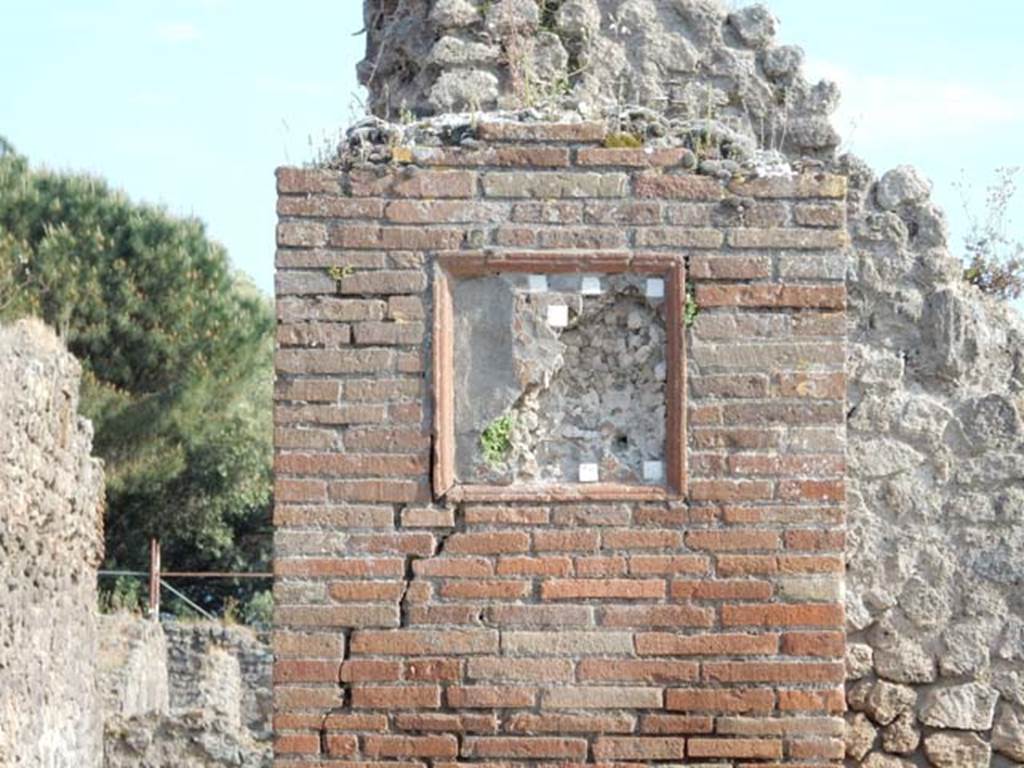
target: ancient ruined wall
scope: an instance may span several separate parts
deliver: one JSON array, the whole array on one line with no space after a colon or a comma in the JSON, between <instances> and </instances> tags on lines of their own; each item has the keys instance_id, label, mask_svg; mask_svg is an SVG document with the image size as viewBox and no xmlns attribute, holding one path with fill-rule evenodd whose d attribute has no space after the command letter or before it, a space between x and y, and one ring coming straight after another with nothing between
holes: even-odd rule
<instances>
[{"instance_id":1,"label":"ancient ruined wall","mask_svg":"<svg viewBox=\"0 0 1024 768\"><path fill-rule=\"evenodd\" d=\"M158 623L135 615L101 616L100 688L104 693L104 768L178 768L183 765L192 768L269 768L272 761L270 750L270 694L271 653L267 642L248 628L209 622Z\"/></svg>"},{"instance_id":2,"label":"ancient ruined wall","mask_svg":"<svg viewBox=\"0 0 1024 768\"><path fill-rule=\"evenodd\" d=\"M91 457L91 426L78 416L80 366L49 329L35 321L23 321L0 329L0 631L0 764L17 768L97 768L103 755L101 709L93 674L96 651L96 571L102 555L103 472L99 461Z\"/></svg>"},{"instance_id":3,"label":"ancient ruined wall","mask_svg":"<svg viewBox=\"0 0 1024 768\"><path fill-rule=\"evenodd\" d=\"M842 758L843 655L842 564L845 322L842 260L845 179L813 171L727 183L693 171L697 159L687 148L609 149L605 123L530 123L483 120L456 130L462 145L384 147L391 162L364 162L343 169L280 169L276 439L275 730L279 766L337 761L450 761L689 762L833 765ZM452 501L455 494L433 500L431 456L433 325L438 319L438 252L453 280L462 267L545 271L545 262L580 260L579 272L626 271L666 257L683 263L701 310L689 332L686 352L688 409L686 493L641 491L647 500L559 501L587 496L575 486L525 502Z\"/></svg>"},{"instance_id":4,"label":"ancient ruined wall","mask_svg":"<svg viewBox=\"0 0 1024 768\"><path fill-rule=\"evenodd\" d=\"M397 118L403 107L423 114L478 106L578 111L599 116L655 145L668 136L700 137L703 127L730 139L727 159L750 154L751 147L784 151L792 160L811 156L850 180L849 225L853 243L845 262L850 295L849 438L850 527L847 588L851 725L849 757L852 764L984 766L1024 762L1024 606L1020 563L1024 562L1023 326L1019 316L963 284L961 262L951 254L942 213L930 202L928 184L911 169L898 169L878 179L861 161L836 155L839 137L827 121L840 95L834 83L808 84L801 74L802 50L775 42L779 24L763 4L732 12L706 0L436 0L369 0L365 3L369 44L361 71L375 114ZM701 165L728 171L728 164L712 160Z\"/></svg>"},{"instance_id":5,"label":"ancient ruined wall","mask_svg":"<svg viewBox=\"0 0 1024 768\"><path fill-rule=\"evenodd\" d=\"M237 688L236 717L255 739L269 738L271 727L271 696L272 656L267 635L242 626L226 626L218 622L165 622L162 626L167 638L168 666L170 685L170 705L173 710L209 709L209 694L224 698L215 691L219 686L208 672L215 672L208 659L213 651L220 650L233 658L237 682L228 683L229 687Z\"/></svg>"}]
</instances>

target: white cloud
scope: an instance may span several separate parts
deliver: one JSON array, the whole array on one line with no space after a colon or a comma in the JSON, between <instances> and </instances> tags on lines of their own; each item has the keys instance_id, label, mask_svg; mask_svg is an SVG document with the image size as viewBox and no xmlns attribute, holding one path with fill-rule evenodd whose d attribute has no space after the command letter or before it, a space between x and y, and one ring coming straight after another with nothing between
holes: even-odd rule
<instances>
[{"instance_id":1,"label":"white cloud","mask_svg":"<svg viewBox=\"0 0 1024 768\"><path fill-rule=\"evenodd\" d=\"M1024 122L1024 102L1012 96L1013 88L1004 90L952 81L917 77L862 75L822 61L808 61L807 72L810 79L826 78L837 82L843 95L834 122L841 132L849 134L852 127L852 139L854 144L893 141L910 141L923 136L933 139L982 138L986 129L1002 128Z\"/></svg>"},{"instance_id":2,"label":"white cloud","mask_svg":"<svg viewBox=\"0 0 1024 768\"><path fill-rule=\"evenodd\" d=\"M160 39L169 43L177 44L194 42L200 38L200 31L195 25L187 22L178 22L174 23L162 23L157 28L157 33Z\"/></svg>"}]
</instances>

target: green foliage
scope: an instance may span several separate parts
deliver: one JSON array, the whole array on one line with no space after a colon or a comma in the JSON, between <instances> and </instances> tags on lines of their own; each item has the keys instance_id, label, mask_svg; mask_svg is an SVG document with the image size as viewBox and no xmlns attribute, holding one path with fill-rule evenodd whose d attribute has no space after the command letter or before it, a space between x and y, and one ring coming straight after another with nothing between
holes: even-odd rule
<instances>
[{"instance_id":1,"label":"green foliage","mask_svg":"<svg viewBox=\"0 0 1024 768\"><path fill-rule=\"evenodd\" d=\"M967 202L968 185L963 181L959 184L965 212L971 227L964 239L967 267L964 272L964 279L984 292L1002 300L1015 300L1024 295L1024 242L1009 236L1011 224L1009 209L1017 190L1017 177L1022 169L1018 167L1004 167L996 170L996 180L987 187L984 212L980 217Z\"/></svg>"},{"instance_id":2,"label":"green foliage","mask_svg":"<svg viewBox=\"0 0 1024 768\"><path fill-rule=\"evenodd\" d=\"M480 442L485 462L491 467L495 467L501 464L507 456L511 448L511 436L515 421L512 414L508 413L492 421L484 430L481 435Z\"/></svg>"},{"instance_id":3,"label":"green foliage","mask_svg":"<svg viewBox=\"0 0 1024 768\"><path fill-rule=\"evenodd\" d=\"M352 274L354 270L351 265L333 265L327 269L327 274L335 281L337 291L340 292L343 280Z\"/></svg>"},{"instance_id":4,"label":"green foliage","mask_svg":"<svg viewBox=\"0 0 1024 768\"><path fill-rule=\"evenodd\" d=\"M133 203L97 178L33 169L5 143L0 143L0 320L33 313L55 328L83 365L82 410L95 426L94 450L104 459L107 480L106 567L145 570L150 536L161 538L164 564L179 570L264 570L269 557L269 527L273 313L266 298L231 270L224 248L208 239L199 220L174 218L158 207ZM215 587L192 585L190 595L199 603L220 601Z\"/></svg>"},{"instance_id":5,"label":"green foliage","mask_svg":"<svg viewBox=\"0 0 1024 768\"><path fill-rule=\"evenodd\" d=\"M109 587L101 587L99 594L99 610L103 613L116 613L121 612L138 613L142 612L142 583L137 577L129 576L118 576Z\"/></svg>"},{"instance_id":6,"label":"green foliage","mask_svg":"<svg viewBox=\"0 0 1024 768\"><path fill-rule=\"evenodd\" d=\"M644 142L642 138L634 134L625 132L614 132L607 135L604 141L605 148L640 148L644 146Z\"/></svg>"},{"instance_id":7,"label":"green foliage","mask_svg":"<svg viewBox=\"0 0 1024 768\"><path fill-rule=\"evenodd\" d=\"M684 311L684 323L685 327L689 328L695 323L696 319L700 312L700 308L697 302L696 297L695 290L692 284L687 284Z\"/></svg>"},{"instance_id":8,"label":"green foliage","mask_svg":"<svg viewBox=\"0 0 1024 768\"><path fill-rule=\"evenodd\" d=\"M273 602L272 591L268 589L256 592L241 606L241 616L244 624L271 627L273 615Z\"/></svg>"}]
</instances>

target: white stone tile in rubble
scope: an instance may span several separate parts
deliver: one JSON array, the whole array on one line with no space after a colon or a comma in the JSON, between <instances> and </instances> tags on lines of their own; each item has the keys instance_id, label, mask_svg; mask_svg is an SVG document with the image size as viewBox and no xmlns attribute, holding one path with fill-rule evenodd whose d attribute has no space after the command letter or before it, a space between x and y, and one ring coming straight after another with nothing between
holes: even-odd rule
<instances>
[{"instance_id":1,"label":"white stone tile in rubble","mask_svg":"<svg viewBox=\"0 0 1024 768\"><path fill-rule=\"evenodd\" d=\"M664 476L664 464L660 461L644 461L643 466L643 477L645 481L654 482L662 480Z\"/></svg>"},{"instance_id":2,"label":"white stone tile in rubble","mask_svg":"<svg viewBox=\"0 0 1024 768\"><path fill-rule=\"evenodd\" d=\"M549 325L553 328L564 328L568 326L569 316L567 305L554 304L547 307L547 320Z\"/></svg>"}]
</instances>

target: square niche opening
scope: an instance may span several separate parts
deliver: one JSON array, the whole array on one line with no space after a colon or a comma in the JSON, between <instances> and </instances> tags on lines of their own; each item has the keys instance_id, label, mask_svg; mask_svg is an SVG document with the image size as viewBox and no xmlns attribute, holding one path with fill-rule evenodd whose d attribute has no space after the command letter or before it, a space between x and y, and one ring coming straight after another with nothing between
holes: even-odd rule
<instances>
[{"instance_id":1,"label":"square niche opening","mask_svg":"<svg viewBox=\"0 0 1024 768\"><path fill-rule=\"evenodd\" d=\"M434 299L434 492L455 500L657 500L680 497L685 492L683 329L684 275L681 257L666 255L516 255L458 253L438 257Z\"/></svg>"}]
</instances>

